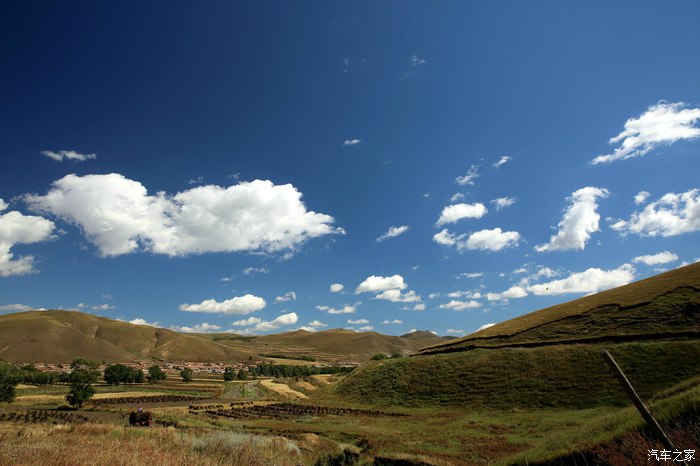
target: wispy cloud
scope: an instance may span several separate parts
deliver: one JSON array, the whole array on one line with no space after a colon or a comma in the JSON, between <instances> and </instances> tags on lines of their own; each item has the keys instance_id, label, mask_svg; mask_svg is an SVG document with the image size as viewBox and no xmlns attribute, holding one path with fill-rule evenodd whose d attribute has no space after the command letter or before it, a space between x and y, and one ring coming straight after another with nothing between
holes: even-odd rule
<instances>
[{"instance_id":1,"label":"wispy cloud","mask_svg":"<svg viewBox=\"0 0 700 466\"><path fill-rule=\"evenodd\" d=\"M348 139L343 142L343 146L347 147L349 146L353 146L361 143L363 141L359 139Z\"/></svg>"},{"instance_id":2,"label":"wispy cloud","mask_svg":"<svg viewBox=\"0 0 700 466\"><path fill-rule=\"evenodd\" d=\"M80 162L85 161L91 159L96 159L96 153L86 154L81 153L71 150L61 150L57 152L45 150L40 153L54 160L61 162L64 160L78 161Z\"/></svg>"},{"instance_id":3,"label":"wispy cloud","mask_svg":"<svg viewBox=\"0 0 700 466\"><path fill-rule=\"evenodd\" d=\"M626 121L623 131L609 140L610 144L620 143L613 153L598 156L592 160L593 164L607 163L619 160L642 156L662 145L669 145L681 140L691 140L700 137L700 128L694 126L700 118L700 108L687 108L686 104L682 102L670 103L661 101L655 105L650 106L644 113L637 118L631 118Z\"/></svg>"},{"instance_id":4,"label":"wispy cloud","mask_svg":"<svg viewBox=\"0 0 700 466\"><path fill-rule=\"evenodd\" d=\"M514 204L517 200L516 197L500 197L495 199L494 199L490 202L495 205L497 211L510 206Z\"/></svg>"},{"instance_id":5,"label":"wispy cloud","mask_svg":"<svg viewBox=\"0 0 700 466\"><path fill-rule=\"evenodd\" d=\"M290 291L281 296L277 296L274 301L278 303L281 302L293 301L297 299L296 294L294 291Z\"/></svg>"},{"instance_id":6,"label":"wispy cloud","mask_svg":"<svg viewBox=\"0 0 700 466\"><path fill-rule=\"evenodd\" d=\"M456 183L462 186L467 185L474 185L476 180L479 176L478 169L480 168L476 165L471 165L471 166L465 175L456 177L455 179Z\"/></svg>"},{"instance_id":7,"label":"wispy cloud","mask_svg":"<svg viewBox=\"0 0 700 466\"><path fill-rule=\"evenodd\" d=\"M380 242L386 239L396 237L404 233L411 228L408 226L401 226L397 227L391 226L388 231L379 237L375 241Z\"/></svg>"},{"instance_id":8,"label":"wispy cloud","mask_svg":"<svg viewBox=\"0 0 700 466\"><path fill-rule=\"evenodd\" d=\"M501 156L499 160L494 163L493 166L494 168L498 168L512 160L511 157L507 156Z\"/></svg>"}]
</instances>

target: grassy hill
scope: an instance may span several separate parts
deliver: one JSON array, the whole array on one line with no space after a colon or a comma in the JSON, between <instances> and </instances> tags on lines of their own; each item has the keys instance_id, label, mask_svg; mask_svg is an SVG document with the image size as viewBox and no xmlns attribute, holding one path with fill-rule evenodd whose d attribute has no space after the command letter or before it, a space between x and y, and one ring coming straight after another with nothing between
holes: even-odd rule
<instances>
[{"instance_id":1,"label":"grassy hill","mask_svg":"<svg viewBox=\"0 0 700 466\"><path fill-rule=\"evenodd\" d=\"M293 358L306 357L319 361L368 361L372 355L379 353L407 355L416 351L425 346L445 341L442 337L437 336L430 332L420 331L405 335L401 337L385 335L374 332L358 332L342 329L332 329L318 332L311 332L300 330L262 336L244 336L228 334L202 334L201 337L243 351L264 355L288 356Z\"/></svg>"},{"instance_id":2,"label":"grassy hill","mask_svg":"<svg viewBox=\"0 0 700 466\"><path fill-rule=\"evenodd\" d=\"M458 405L501 409L555 407L582 407L623 404L628 400L599 354L604 348L610 351L643 397L651 398L671 386L700 375L700 264L695 264L622 287L532 313L465 337L425 348L417 356L396 360L374 361L359 367L336 386L335 394L355 400L396 405Z\"/></svg>"},{"instance_id":3,"label":"grassy hill","mask_svg":"<svg viewBox=\"0 0 700 466\"><path fill-rule=\"evenodd\" d=\"M476 348L486 348L522 346L541 346L547 344L603 342L608 341L638 341L662 338L700 338L700 262L624 286L554 306L513 319L461 338L422 349L421 354L432 354Z\"/></svg>"},{"instance_id":4,"label":"grassy hill","mask_svg":"<svg viewBox=\"0 0 700 466\"><path fill-rule=\"evenodd\" d=\"M233 348L192 335L186 335L165 329L133 324L73 311L55 311L31 311L0 316L0 358L12 362L37 362L66 363L77 357L84 357L98 361L125 362L151 359L169 361L228 361L247 360L249 354Z\"/></svg>"}]
</instances>

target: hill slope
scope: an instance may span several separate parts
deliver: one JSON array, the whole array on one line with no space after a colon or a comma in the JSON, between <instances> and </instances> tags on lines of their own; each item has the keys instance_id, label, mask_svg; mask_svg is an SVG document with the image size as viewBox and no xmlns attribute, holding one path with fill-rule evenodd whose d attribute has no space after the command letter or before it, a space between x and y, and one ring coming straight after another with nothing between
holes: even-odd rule
<instances>
[{"instance_id":1,"label":"hill slope","mask_svg":"<svg viewBox=\"0 0 700 466\"><path fill-rule=\"evenodd\" d=\"M661 338L700 337L700 262L633 283L538 311L513 319L464 337L423 349L421 354L431 354L477 348L513 346L540 346L546 344L599 342L606 341L637 341Z\"/></svg>"},{"instance_id":2,"label":"hill slope","mask_svg":"<svg viewBox=\"0 0 700 466\"><path fill-rule=\"evenodd\" d=\"M0 316L0 358L12 362L29 362L66 363L77 357L110 362L128 362L151 359L169 361L199 361L204 362L246 360L250 354L191 335L184 335L170 330L128 323L73 311L31 311Z\"/></svg>"},{"instance_id":3,"label":"hill slope","mask_svg":"<svg viewBox=\"0 0 700 466\"><path fill-rule=\"evenodd\" d=\"M426 348L413 357L396 360L373 361L360 367L339 382L335 389L335 394L361 402L402 405L454 404L475 407L505 408L524 407L581 407L626 403L627 399L599 353L605 348L611 352L642 396L648 399L675 384L700 375L700 264L695 264L622 287L532 313L462 338Z\"/></svg>"}]
</instances>

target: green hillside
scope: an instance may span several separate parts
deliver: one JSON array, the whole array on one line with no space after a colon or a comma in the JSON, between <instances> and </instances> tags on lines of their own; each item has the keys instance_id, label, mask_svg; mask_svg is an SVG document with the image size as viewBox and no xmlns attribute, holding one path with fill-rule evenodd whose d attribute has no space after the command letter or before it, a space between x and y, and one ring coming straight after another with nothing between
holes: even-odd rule
<instances>
[{"instance_id":1,"label":"green hillside","mask_svg":"<svg viewBox=\"0 0 700 466\"><path fill-rule=\"evenodd\" d=\"M468 336L423 349L417 356L396 360L373 361L358 368L337 385L335 394L359 401L397 405L423 406L430 405L456 405L502 409L554 407L580 408L601 405L622 405L628 401L600 354L604 348L610 351L643 397L653 397L673 385L700 375L700 264L695 264L622 287L532 313Z\"/></svg>"},{"instance_id":2,"label":"green hillside","mask_svg":"<svg viewBox=\"0 0 700 466\"><path fill-rule=\"evenodd\" d=\"M128 323L78 312L53 310L17 313L0 316L0 358L12 362L30 362L65 363L76 357L84 357L98 361L117 362L128 362L151 359L166 361L199 361L203 362L248 360L249 354L193 335L185 335L170 330Z\"/></svg>"}]
</instances>

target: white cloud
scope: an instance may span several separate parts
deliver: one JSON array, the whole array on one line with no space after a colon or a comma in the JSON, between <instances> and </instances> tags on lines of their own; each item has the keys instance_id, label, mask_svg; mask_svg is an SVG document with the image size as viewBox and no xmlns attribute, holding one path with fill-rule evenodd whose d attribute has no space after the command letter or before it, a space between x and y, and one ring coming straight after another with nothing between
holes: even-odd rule
<instances>
[{"instance_id":1,"label":"white cloud","mask_svg":"<svg viewBox=\"0 0 700 466\"><path fill-rule=\"evenodd\" d=\"M487 323L478 328L477 331L480 331L494 326L495 325L497 324L493 323Z\"/></svg>"},{"instance_id":2,"label":"white cloud","mask_svg":"<svg viewBox=\"0 0 700 466\"><path fill-rule=\"evenodd\" d=\"M224 187L212 185L196 187L170 196L163 192L150 196L142 184L118 174L79 176L72 174L54 182L51 190L45 196L29 195L24 198L35 211L50 213L78 226L90 242L96 246L102 256L116 256L141 250L173 256L214 252L259 251L270 253L296 249L308 239L330 234L343 234L344 230L332 226L334 219L330 216L307 210L301 199L301 193L291 184L275 185L270 181L257 180Z\"/></svg>"},{"instance_id":3,"label":"white cloud","mask_svg":"<svg viewBox=\"0 0 700 466\"><path fill-rule=\"evenodd\" d=\"M250 326L258 324L262 322L262 319L255 317L251 317L244 319L235 321L231 323L231 325L236 326Z\"/></svg>"},{"instance_id":4,"label":"white cloud","mask_svg":"<svg viewBox=\"0 0 700 466\"><path fill-rule=\"evenodd\" d=\"M372 326L365 326L357 329L357 331L362 332L366 332L373 331L374 329L374 327Z\"/></svg>"},{"instance_id":5,"label":"white cloud","mask_svg":"<svg viewBox=\"0 0 700 466\"><path fill-rule=\"evenodd\" d=\"M387 325L399 324L403 324L403 321L402 321L398 319L391 320L393 321L385 320L381 323Z\"/></svg>"},{"instance_id":6,"label":"white cloud","mask_svg":"<svg viewBox=\"0 0 700 466\"><path fill-rule=\"evenodd\" d=\"M407 287L402 276L397 274L389 277L377 276L372 275L359 284L355 291L356 293L371 292L378 292L395 289L403 290Z\"/></svg>"},{"instance_id":7,"label":"white cloud","mask_svg":"<svg viewBox=\"0 0 700 466\"><path fill-rule=\"evenodd\" d=\"M478 168L480 168L476 165L471 165L470 169L468 170L467 174L455 178L456 183L463 186L466 185L474 185L474 181L479 177Z\"/></svg>"},{"instance_id":8,"label":"white cloud","mask_svg":"<svg viewBox=\"0 0 700 466\"><path fill-rule=\"evenodd\" d=\"M493 164L493 165L494 168L498 168L503 165L512 160L511 157L507 156L502 156L498 161Z\"/></svg>"},{"instance_id":9,"label":"white cloud","mask_svg":"<svg viewBox=\"0 0 700 466\"><path fill-rule=\"evenodd\" d=\"M512 205L517 201L516 197L501 197L495 199L491 201L495 206L497 211L503 208L504 208L508 207Z\"/></svg>"},{"instance_id":10,"label":"white cloud","mask_svg":"<svg viewBox=\"0 0 700 466\"><path fill-rule=\"evenodd\" d=\"M1 198L0 199L0 211L2 211L8 208L8 204Z\"/></svg>"},{"instance_id":11,"label":"white cloud","mask_svg":"<svg viewBox=\"0 0 700 466\"><path fill-rule=\"evenodd\" d=\"M291 291L286 293L282 296L278 296L275 298L275 302L284 302L296 300L296 293L293 291Z\"/></svg>"},{"instance_id":12,"label":"white cloud","mask_svg":"<svg viewBox=\"0 0 700 466\"><path fill-rule=\"evenodd\" d=\"M435 225L440 226L449 223L454 223L465 218L480 218L485 215L488 211L484 205L480 203L470 204L461 203L448 206L443 209L439 218Z\"/></svg>"},{"instance_id":13,"label":"white cloud","mask_svg":"<svg viewBox=\"0 0 700 466\"><path fill-rule=\"evenodd\" d=\"M348 318L347 323L355 325L362 325L367 324L370 322L366 319L359 319L355 320L349 319Z\"/></svg>"},{"instance_id":14,"label":"white cloud","mask_svg":"<svg viewBox=\"0 0 700 466\"><path fill-rule=\"evenodd\" d=\"M65 159L67 160L80 161L85 161L89 159L96 159L96 153L88 154L84 154L71 150L61 150L57 152L46 150L40 153L54 160L61 162Z\"/></svg>"},{"instance_id":15,"label":"white cloud","mask_svg":"<svg viewBox=\"0 0 700 466\"><path fill-rule=\"evenodd\" d=\"M657 201L650 203L640 212L634 212L629 221L621 220L611 226L612 229L624 234L632 233L644 236L660 236L667 237L700 230L700 189L693 189L681 194L670 193L666 194Z\"/></svg>"},{"instance_id":16,"label":"white cloud","mask_svg":"<svg viewBox=\"0 0 700 466\"><path fill-rule=\"evenodd\" d=\"M329 306L323 305L316 306L316 309L323 311L328 312L328 314L350 314L355 313L355 309L358 304L352 305L345 304L342 308L338 309Z\"/></svg>"},{"instance_id":17,"label":"white cloud","mask_svg":"<svg viewBox=\"0 0 700 466\"><path fill-rule=\"evenodd\" d=\"M423 58L418 55L413 54L410 58L411 65L414 67L422 65L428 62Z\"/></svg>"},{"instance_id":18,"label":"white cloud","mask_svg":"<svg viewBox=\"0 0 700 466\"><path fill-rule=\"evenodd\" d=\"M281 326L286 326L295 324L298 320L298 317L296 313L292 312L293 313L285 314L281 315L271 321L263 321L259 322L251 328L246 329L239 333L245 333L249 334L254 333L269 331L278 329Z\"/></svg>"},{"instance_id":19,"label":"white cloud","mask_svg":"<svg viewBox=\"0 0 700 466\"><path fill-rule=\"evenodd\" d=\"M271 271L268 268L264 267L249 267L242 270L243 274L248 276L252 276L256 274L267 274Z\"/></svg>"},{"instance_id":20,"label":"white cloud","mask_svg":"<svg viewBox=\"0 0 700 466\"><path fill-rule=\"evenodd\" d=\"M204 180L203 176L198 176L194 178L190 178L192 179L188 180L188 184L193 185L197 184L201 184L205 181Z\"/></svg>"},{"instance_id":21,"label":"white cloud","mask_svg":"<svg viewBox=\"0 0 700 466\"><path fill-rule=\"evenodd\" d=\"M634 203L637 205L643 204L646 201L650 195L650 193L646 191L640 191L639 193L634 196Z\"/></svg>"},{"instance_id":22,"label":"white cloud","mask_svg":"<svg viewBox=\"0 0 700 466\"><path fill-rule=\"evenodd\" d=\"M329 290L333 293L339 293L343 291L344 287L344 285L337 283L333 283L335 284L331 284Z\"/></svg>"},{"instance_id":23,"label":"white cloud","mask_svg":"<svg viewBox=\"0 0 700 466\"><path fill-rule=\"evenodd\" d=\"M439 308L444 309L448 309L458 311L462 311L468 309L481 308L482 304L475 300L467 301L452 300L446 304L439 305Z\"/></svg>"},{"instance_id":24,"label":"white cloud","mask_svg":"<svg viewBox=\"0 0 700 466\"><path fill-rule=\"evenodd\" d=\"M170 329L180 332L187 333L207 333L219 330L222 328L217 325L204 322L205 323L197 324L191 327L185 326L174 326Z\"/></svg>"},{"instance_id":25,"label":"white cloud","mask_svg":"<svg viewBox=\"0 0 700 466\"><path fill-rule=\"evenodd\" d=\"M507 290L501 293L487 293L486 298L490 301L499 301L504 299L521 298L529 296L527 292L524 287L518 286L512 286Z\"/></svg>"},{"instance_id":26,"label":"white cloud","mask_svg":"<svg viewBox=\"0 0 700 466\"><path fill-rule=\"evenodd\" d=\"M450 202L456 202L465 198L465 195L462 193L456 193L452 195L450 199Z\"/></svg>"},{"instance_id":27,"label":"white cloud","mask_svg":"<svg viewBox=\"0 0 700 466\"><path fill-rule=\"evenodd\" d=\"M109 306L111 305L104 303L106 304L96 305L91 307L92 310L101 310L103 311L110 310L114 309L114 306Z\"/></svg>"},{"instance_id":28,"label":"white cloud","mask_svg":"<svg viewBox=\"0 0 700 466\"><path fill-rule=\"evenodd\" d=\"M418 303L414 305L412 309L414 311L423 311L426 309L426 305L423 303Z\"/></svg>"},{"instance_id":29,"label":"white cloud","mask_svg":"<svg viewBox=\"0 0 700 466\"><path fill-rule=\"evenodd\" d=\"M459 251L470 250L480 250L499 251L503 249L517 246L521 237L519 233L514 231L508 231L504 232L501 228L497 228L490 230L486 229L473 233L468 237L464 234L458 236L449 232L448 229L444 229L433 236L433 241L439 244L447 246L456 246Z\"/></svg>"},{"instance_id":30,"label":"white cloud","mask_svg":"<svg viewBox=\"0 0 700 466\"><path fill-rule=\"evenodd\" d=\"M55 226L53 222L42 217L24 215L17 211L10 211L0 216L0 277L7 277L17 275L22 275L35 272L33 256L22 256L15 260L11 248L16 244L28 244L40 242L50 239ZM2 210L8 206L0 199L4 207Z\"/></svg>"},{"instance_id":31,"label":"white cloud","mask_svg":"<svg viewBox=\"0 0 700 466\"><path fill-rule=\"evenodd\" d=\"M573 273L566 278L529 286L527 290L538 296L545 295L557 295L569 293L585 293L590 294L627 284L634 280L635 276L635 270L633 266L629 264L624 264L616 269L604 270L597 268L590 268L583 272Z\"/></svg>"},{"instance_id":32,"label":"white cloud","mask_svg":"<svg viewBox=\"0 0 700 466\"><path fill-rule=\"evenodd\" d=\"M392 290L387 290L376 295L374 299L378 299L387 300L391 302L403 302L401 303L420 302L422 298L414 292L416 291L410 290L405 293L401 293L401 291L397 289L390 289Z\"/></svg>"},{"instance_id":33,"label":"white cloud","mask_svg":"<svg viewBox=\"0 0 700 466\"><path fill-rule=\"evenodd\" d=\"M0 305L0 311L7 311L22 312L29 311L33 310L33 307L22 304L16 303L14 304Z\"/></svg>"},{"instance_id":34,"label":"white cloud","mask_svg":"<svg viewBox=\"0 0 700 466\"><path fill-rule=\"evenodd\" d=\"M652 255L648 255L638 256L632 259L632 262L637 263L643 263L649 266L664 264L676 261L680 258L677 255L669 251L665 251Z\"/></svg>"},{"instance_id":35,"label":"white cloud","mask_svg":"<svg viewBox=\"0 0 700 466\"><path fill-rule=\"evenodd\" d=\"M446 333L449 335L464 335L465 331L464 330L454 329L447 329Z\"/></svg>"},{"instance_id":36,"label":"white cloud","mask_svg":"<svg viewBox=\"0 0 700 466\"><path fill-rule=\"evenodd\" d=\"M470 235L466 242L466 248L472 250L480 250L499 251L505 248L515 247L521 238L520 233L513 231L508 231L504 232L501 228L496 228L491 230L485 229L474 233Z\"/></svg>"},{"instance_id":37,"label":"white cloud","mask_svg":"<svg viewBox=\"0 0 700 466\"><path fill-rule=\"evenodd\" d=\"M328 325L317 320L316 320L309 322L307 325L311 327L316 328L327 327Z\"/></svg>"},{"instance_id":38,"label":"white cloud","mask_svg":"<svg viewBox=\"0 0 700 466\"><path fill-rule=\"evenodd\" d=\"M343 146L347 147L356 145L362 142L362 140L358 139L348 139L343 142Z\"/></svg>"},{"instance_id":39,"label":"white cloud","mask_svg":"<svg viewBox=\"0 0 700 466\"><path fill-rule=\"evenodd\" d=\"M597 202L598 198L605 198L608 194L607 190L594 187L585 187L574 192L568 199L570 203L558 225L559 230L556 234L551 236L550 241L546 244L535 246L537 252L569 250L574 249L583 250L592 233L599 231L599 224L600 216L597 211L598 206Z\"/></svg>"},{"instance_id":40,"label":"white cloud","mask_svg":"<svg viewBox=\"0 0 700 466\"><path fill-rule=\"evenodd\" d=\"M457 278L475 278L482 277L484 273L480 272L473 272L471 273L461 273L457 275Z\"/></svg>"},{"instance_id":41,"label":"white cloud","mask_svg":"<svg viewBox=\"0 0 700 466\"><path fill-rule=\"evenodd\" d=\"M409 230L410 226L402 226L396 227L392 226L386 233L377 238L377 242L383 241L384 239L396 237L404 233Z\"/></svg>"},{"instance_id":42,"label":"white cloud","mask_svg":"<svg viewBox=\"0 0 700 466\"><path fill-rule=\"evenodd\" d=\"M153 327L157 327L159 324L159 322L148 322L144 319L140 318L137 318L127 321L132 324L139 325L145 325Z\"/></svg>"},{"instance_id":43,"label":"white cloud","mask_svg":"<svg viewBox=\"0 0 700 466\"><path fill-rule=\"evenodd\" d=\"M700 129L694 125L700 118L700 108L684 108L688 105L682 102L672 103L661 101L655 105L650 106L640 117L627 119L622 132L609 140L609 144L621 143L612 154L600 155L592 160L592 164L607 163L618 160L642 156L662 145L670 145L679 140L691 140L700 137Z\"/></svg>"},{"instance_id":44,"label":"white cloud","mask_svg":"<svg viewBox=\"0 0 700 466\"><path fill-rule=\"evenodd\" d=\"M213 299L209 299L197 304L183 304L178 308L182 311L241 315L246 315L264 308L266 305L265 299L249 294L240 297L236 297L220 302Z\"/></svg>"}]
</instances>

